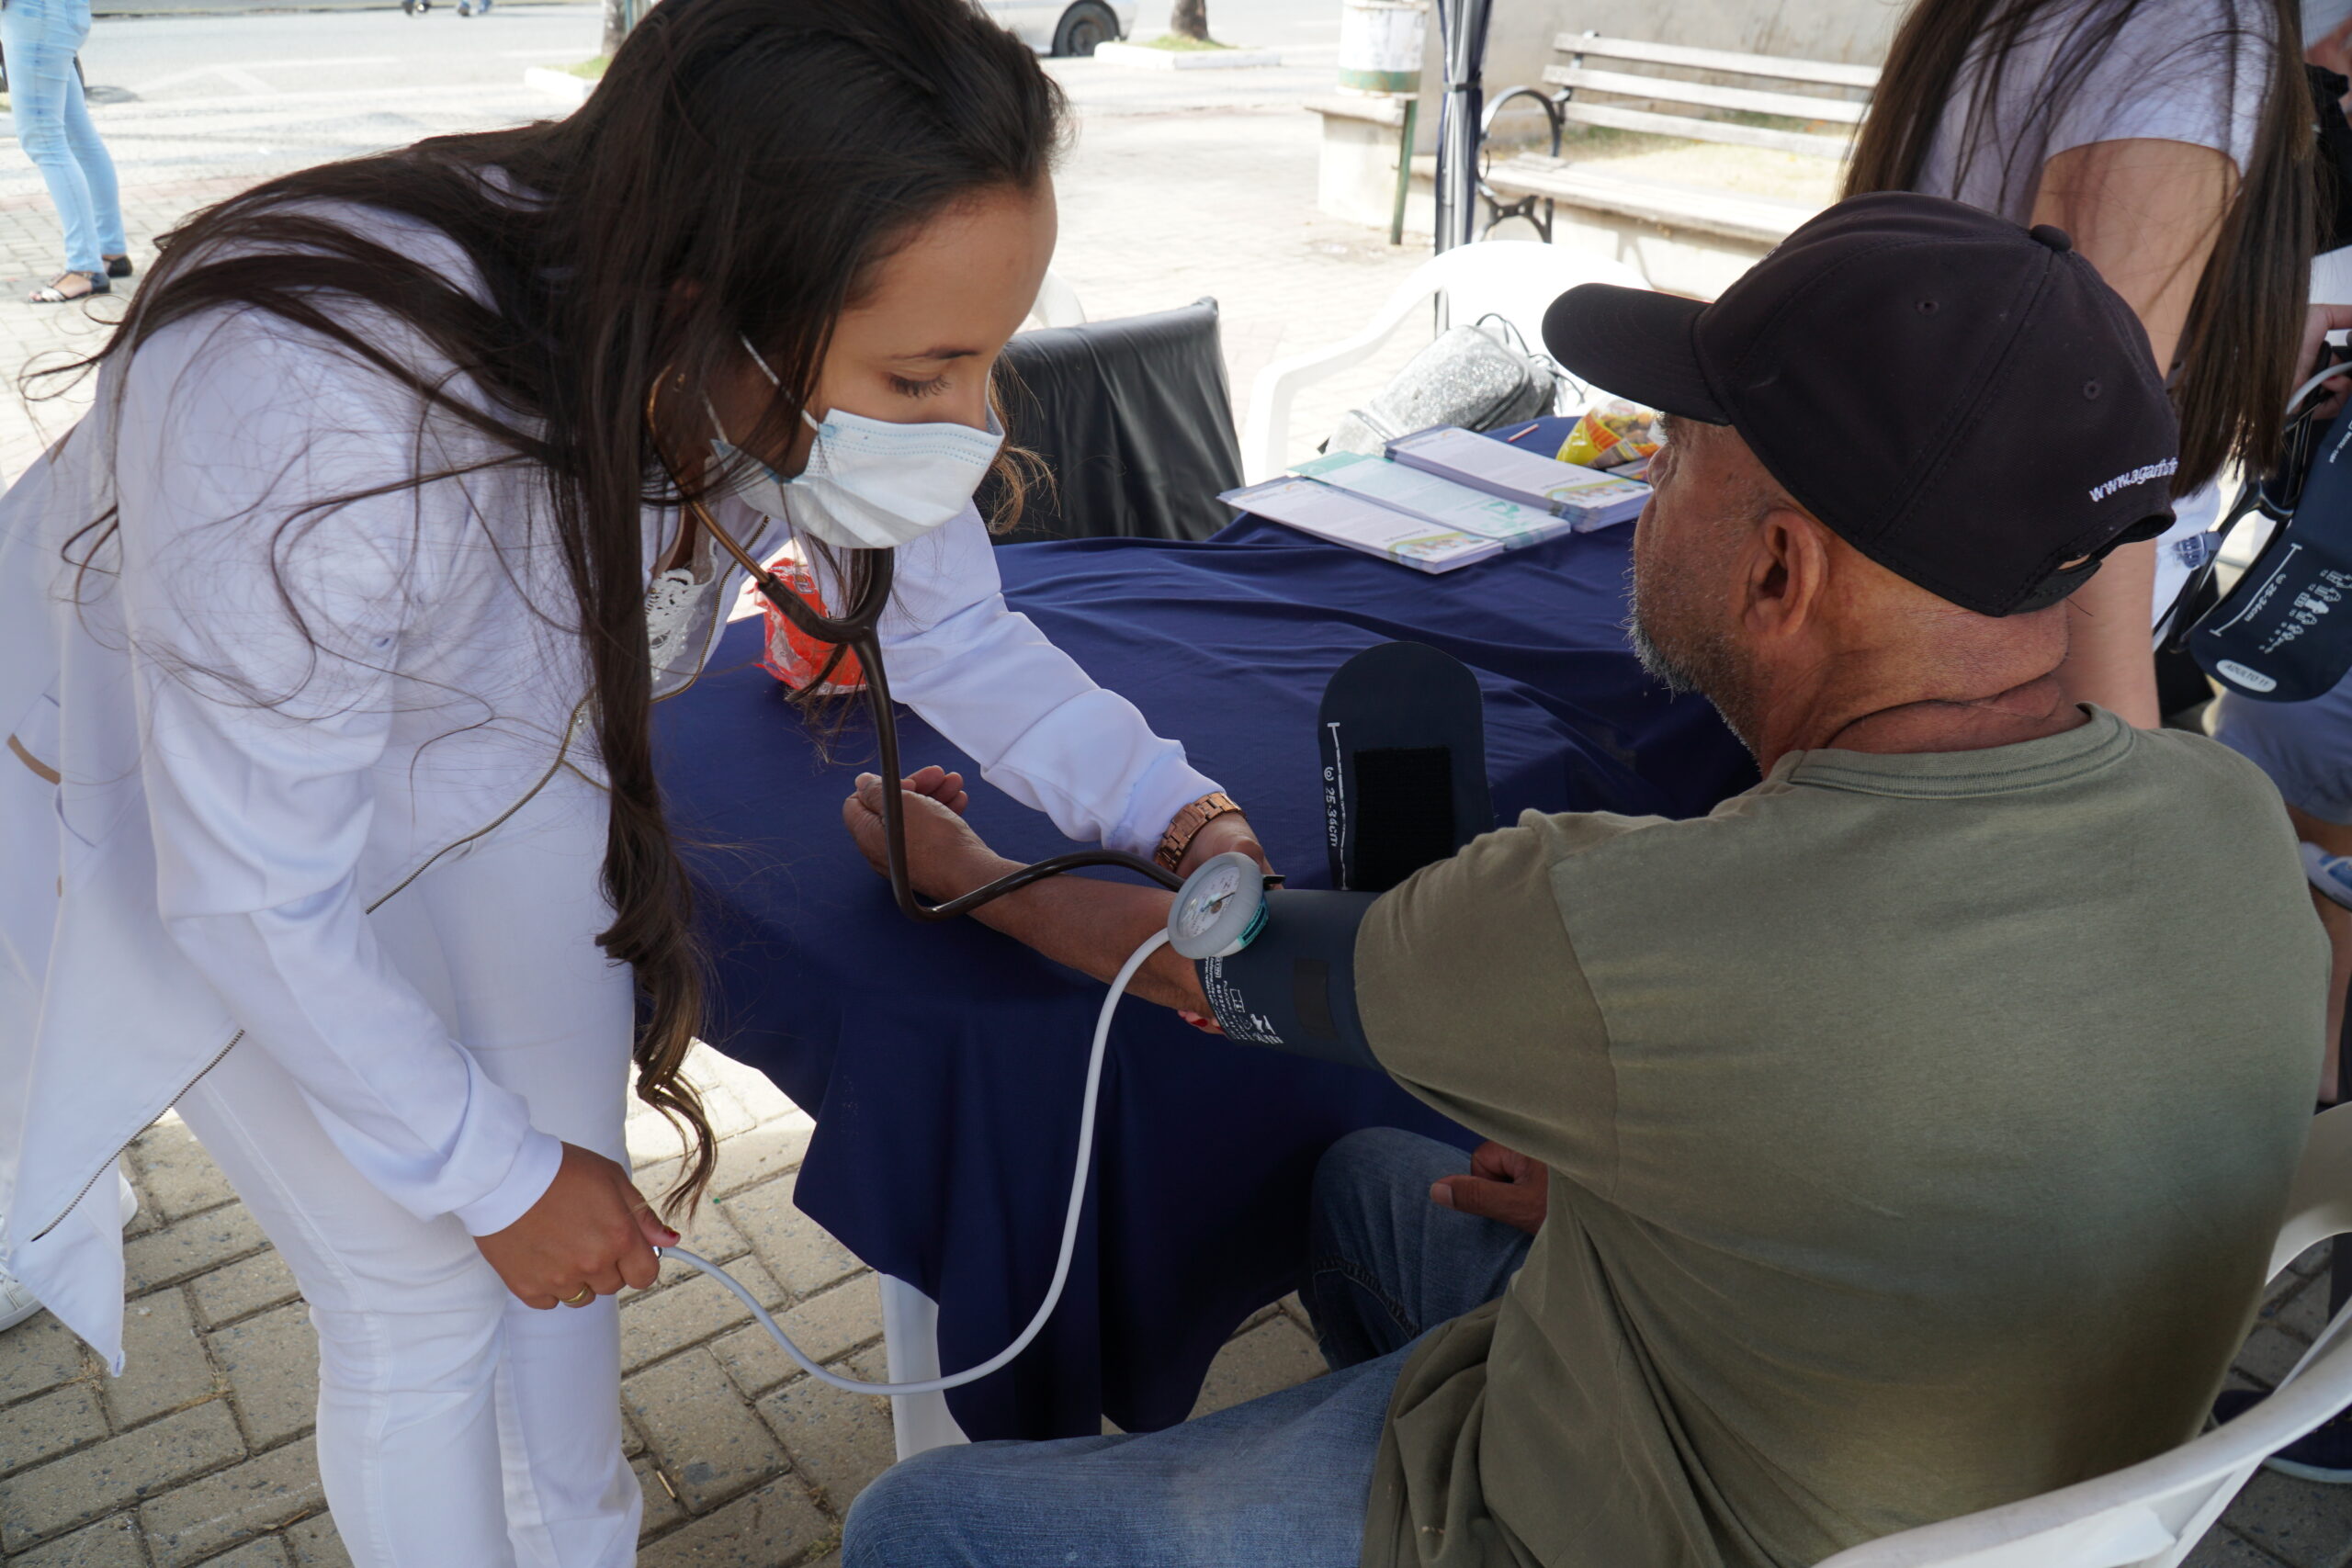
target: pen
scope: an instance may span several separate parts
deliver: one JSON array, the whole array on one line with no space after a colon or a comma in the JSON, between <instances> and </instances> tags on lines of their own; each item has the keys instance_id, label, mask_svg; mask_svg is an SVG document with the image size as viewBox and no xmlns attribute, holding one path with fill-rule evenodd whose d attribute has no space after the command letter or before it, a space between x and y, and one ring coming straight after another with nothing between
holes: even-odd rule
<instances>
[{"instance_id":1,"label":"pen","mask_svg":"<svg viewBox=\"0 0 2352 1568\"><path fill-rule=\"evenodd\" d=\"M1540 428L1541 422L1536 422L1529 424L1521 430L1505 438L1506 445L1515 443Z\"/></svg>"}]
</instances>

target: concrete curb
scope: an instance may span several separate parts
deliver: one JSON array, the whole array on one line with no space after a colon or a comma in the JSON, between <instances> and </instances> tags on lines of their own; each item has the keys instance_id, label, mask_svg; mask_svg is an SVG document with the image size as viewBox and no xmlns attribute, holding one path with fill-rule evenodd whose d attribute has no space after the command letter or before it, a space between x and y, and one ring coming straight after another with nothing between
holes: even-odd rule
<instances>
[{"instance_id":1,"label":"concrete curb","mask_svg":"<svg viewBox=\"0 0 2352 1568\"><path fill-rule=\"evenodd\" d=\"M593 81L564 72L543 67L528 67L522 73L522 80L525 85L568 107L576 107L584 101L594 85Z\"/></svg>"},{"instance_id":2,"label":"concrete curb","mask_svg":"<svg viewBox=\"0 0 2352 1568\"><path fill-rule=\"evenodd\" d=\"M1092 59L1121 67L1162 71L1178 71L1274 66L1282 64L1282 56L1278 51L1233 49L1229 50L1175 51L1128 43L1102 43L1095 49Z\"/></svg>"}]
</instances>

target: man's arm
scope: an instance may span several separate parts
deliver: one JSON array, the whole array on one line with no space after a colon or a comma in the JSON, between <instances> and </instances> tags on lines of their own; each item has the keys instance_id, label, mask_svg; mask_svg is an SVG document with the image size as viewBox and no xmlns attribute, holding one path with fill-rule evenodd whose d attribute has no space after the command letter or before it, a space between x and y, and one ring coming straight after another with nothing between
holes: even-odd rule
<instances>
[{"instance_id":1,"label":"man's arm","mask_svg":"<svg viewBox=\"0 0 2352 1568\"><path fill-rule=\"evenodd\" d=\"M1069 967L1108 983L1141 942L1165 927L1172 896L1161 889L1076 875L1053 876L990 901L971 917ZM935 902L956 897L1018 868L1017 863L991 852L957 813L928 793L903 789L909 874L916 892ZM1147 962L1131 983L1131 993L1151 1002L1195 1013L1209 1011L1193 964L1165 947ZM863 773L843 807L843 821L863 853L877 870L887 869L887 840L883 818L883 780Z\"/></svg>"}]
</instances>

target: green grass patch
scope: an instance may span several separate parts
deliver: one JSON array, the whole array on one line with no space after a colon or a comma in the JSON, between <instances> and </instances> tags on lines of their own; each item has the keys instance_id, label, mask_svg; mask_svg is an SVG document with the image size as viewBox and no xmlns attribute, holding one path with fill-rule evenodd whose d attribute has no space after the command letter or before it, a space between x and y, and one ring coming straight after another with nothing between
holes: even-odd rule
<instances>
[{"instance_id":1,"label":"green grass patch","mask_svg":"<svg viewBox=\"0 0 2352 1568\"><path fill-rule=\"evenodd\" d=\"M1201 39L1170 33L1143 42L1142 46L1179 52L1184 52L1230 50L1235 46L1211 39Z\"/></svg>"},{"instance_id":2,"label":"green grass patch","mask_svg":"<svg viewBox=\"0 0 2352 1568\"><path fill-rule=\"evenodd\" d=\"M598 80L605 73L608 62L608 57L601 55L563 68L566 73L587 80Z\"/></svg>"}]
</instances>

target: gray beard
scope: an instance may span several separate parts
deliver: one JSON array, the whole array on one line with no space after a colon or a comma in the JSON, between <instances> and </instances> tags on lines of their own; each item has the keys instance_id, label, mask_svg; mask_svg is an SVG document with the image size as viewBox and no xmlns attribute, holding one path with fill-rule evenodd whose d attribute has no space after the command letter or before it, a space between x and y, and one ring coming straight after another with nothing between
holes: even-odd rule
<instances>
[{"instance_id":1,"label":"gray beard","mask_svg":"<svg viewBox=\"0 0 2352 1568\"><path fill-rule=\"evenodd\" d=\"M1702 694L1702 687L1690 672L1672 660L1645 630L1637 609L1626 618L1625 629L1629 641L1644 671L1674 694Z\"/></svg>"}]
</instances>

